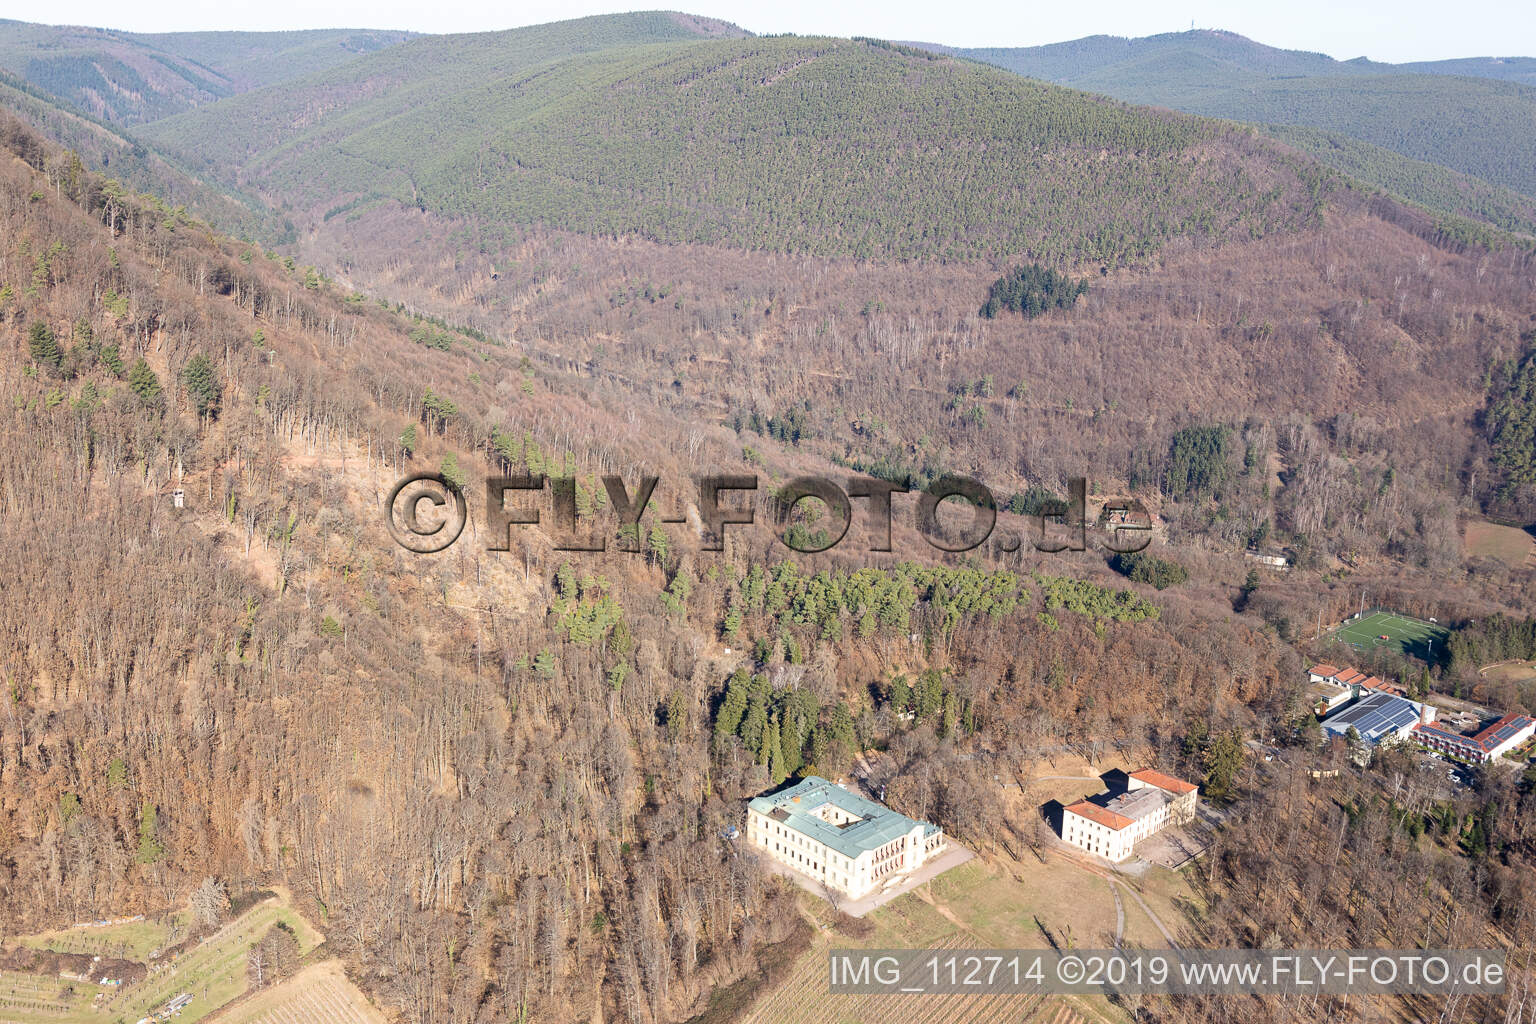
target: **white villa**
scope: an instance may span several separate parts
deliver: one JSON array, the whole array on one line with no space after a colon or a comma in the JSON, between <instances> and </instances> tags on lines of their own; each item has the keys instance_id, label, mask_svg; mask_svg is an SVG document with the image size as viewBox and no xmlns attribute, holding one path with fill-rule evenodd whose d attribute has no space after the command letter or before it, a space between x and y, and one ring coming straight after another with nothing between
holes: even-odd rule
<instances>
[{"instance_id":1,"label":"white villa","mask_svg":"<svg viewBox=\"0 0 1536 1024\"><path fill-rule=\"evenodd\" d=\"M909 872L941 853L947 847L943 831L935 824L914 820L817 776L809 776L790 788L749 801L746 836L751 847L799 873L855 900L878 888L895 876Z\"/></svg>"},{"instance_id":2,"label":"white villa","mask_svg":"<svg viewBox=\"0 0 1536 1024\"><path fill-rule=\"evenodd\" d=\"M1129 773L1126 791L1109 798L1100 797L1079 801L1063 809L1062 839L1088 852L1116 862L1129 858L1140 841L1170 825L1182 824L1194 819L1198 786L1152 770Z\"/></svg>"}]
</instances>

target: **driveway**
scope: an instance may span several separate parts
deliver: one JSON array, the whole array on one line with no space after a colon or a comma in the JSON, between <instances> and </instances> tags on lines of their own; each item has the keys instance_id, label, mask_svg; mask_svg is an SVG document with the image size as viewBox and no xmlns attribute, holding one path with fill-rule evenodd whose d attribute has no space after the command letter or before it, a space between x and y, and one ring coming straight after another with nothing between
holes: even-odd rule
<instances>
[{"instance_id":1,"label":"driveway","mask_svg":"<svg viewBox=\"0 0 1536 1024\"><path fill-rule=\"evenodd\" d=\"M882 905L918 887L947 870L973 859L974 853L950 840L945 851L936 858L925 863L913 872L895 876L887 881L882 888L857 900L852 900L830 889L822 883L760 853L756 854L760 863L769 871L788 878L807 891L832 903L835 908L853 917L860 918Z\"/></svg>"}]
</instances>

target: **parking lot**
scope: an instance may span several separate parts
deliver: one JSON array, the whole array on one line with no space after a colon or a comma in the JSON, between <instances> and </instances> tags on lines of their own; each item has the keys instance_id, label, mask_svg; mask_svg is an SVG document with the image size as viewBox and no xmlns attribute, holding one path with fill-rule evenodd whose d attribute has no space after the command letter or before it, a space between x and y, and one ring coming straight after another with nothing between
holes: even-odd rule
<instances>
[{"instance_id":1,"label":"parking lot","mask_svg":"<svg viewBox=\"0 0 1536 1024\"><path fill-rule=\"evenodd\" d=\"M1451 760L1438 753L1424 753L1419 763L1421 770L1432 777L1436 777L1450 788L1453 794L1469 789L1475 784L1475 769Z\"/></svg>"}]
</instances>

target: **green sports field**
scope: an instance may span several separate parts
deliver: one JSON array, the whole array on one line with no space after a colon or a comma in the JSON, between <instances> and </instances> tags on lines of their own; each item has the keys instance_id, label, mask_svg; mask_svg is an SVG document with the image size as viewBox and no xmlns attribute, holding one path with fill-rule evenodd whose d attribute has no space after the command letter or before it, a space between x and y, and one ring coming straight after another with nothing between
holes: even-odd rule
<instances>
[{"instance_id":1,"label":"green sports field","mask_svg":"<svg viewBox=\"0 0 1536 1024\"><path fill-rule=\"evenodd\" d=\"M1433 662L1445 654L1445 644L1451 632L1445 627L1413 618L1386 612L1373 612L1362 618L1348 622L1335 631L1334 637L1359 651L1382 647L1393 649L1426 662Z\"/></svg>"}]
</instances>

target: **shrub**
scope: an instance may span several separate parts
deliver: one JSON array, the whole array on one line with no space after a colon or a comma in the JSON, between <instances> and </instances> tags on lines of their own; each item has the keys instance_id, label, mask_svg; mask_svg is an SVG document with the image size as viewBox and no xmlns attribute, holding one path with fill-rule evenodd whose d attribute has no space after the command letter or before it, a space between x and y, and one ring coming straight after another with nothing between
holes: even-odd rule
<instances>
[{"instance_id":1,"label":"shrub","mask_svg":"<svg viewBox=\"0 0 1536 1024\"><path fill-rule=\"evenodd\" d=\"M1186 582L1189 574L1187 569L1178 562L1157 557L1143 551L1118 554L1114 560L1116 569L1132 581L1149 584L1159 591Z\"/></svg>"}]
</instances>

